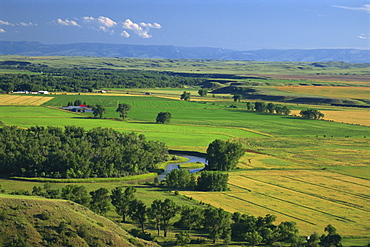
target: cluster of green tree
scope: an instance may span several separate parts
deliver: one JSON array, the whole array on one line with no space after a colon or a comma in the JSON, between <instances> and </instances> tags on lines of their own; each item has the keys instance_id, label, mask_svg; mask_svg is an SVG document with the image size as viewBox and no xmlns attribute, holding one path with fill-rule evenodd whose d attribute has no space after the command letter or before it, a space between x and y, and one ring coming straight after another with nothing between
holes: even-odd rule
<instances>
[{"instance_id":1,"label":"cluster of green tree","mask_svg":"<svg viewBox=\"0 0 370 247\"><path fill-rule=\"evenodd\" d=\"M324 118L324 114L319 111L316 109L307 109L305 110L301 110L300 112L300 116L301 114L302 118L309 119L313 119L317 120L323 118Z\"/></svg>"},{"instance_id":2,"label":"cluster of green tree","mask_svg":"<svg viewBox=\"0 0 370 247\"><path fill-rule=\"evenodd\" d=\"M317 233L314 233L309 236L304 238L299 235L299 230L295 222L290 221L282 222L278 225L275 225L276 216L267 214L265 217L259 217L243 214L243 215L236 211L232 216L231 232L231 236L233 240L247 241L250 245L254 246L258 244L263 243L269 246L273 246L277 242L289 243L293 246L299 246L314 247L321 246L326 247L330 246L335 247L340 247L342 239L340 235L336 233L336 229L332 225L328 225L324 230L328 234L323 234L320 238Z\"/></svg>"},{"instance_id":3,"label":"cluster of green tree","mask_svg":"<svg viewBox=\"0 0 370 247\"><path fill-rule=\"evenodd\" d=\"M35 72L41 72L43 73L34 75L20 74L0 74L0 90L5 92L18 91L34 91L47 90L51 92L59 91L76 92L92 92L93 90L105 88L141 88L164 87L173 87L180 88L186 86L191 86L198 85L206 80L202 78L185 77L164 72L135 70L107 70L87 69L47 68L29 67L28 69Z\"/></svg>"},{"instance_id":4,"label":"cluster of green tree","mask_svg":"<svg viewBox=\"0 0 370 247\"><path fill-rule=\"evenodd\" d=\"M291 111L290 110L287 106L283 106L278 104L270 103L266 104L265 102L247 102L246 104L247 110L252 111L254 110L258 112L269 113L273 114L274 113L284 115L289 115Z\"/></svg>"},{"instance_id":5,"label":"cluster of green tree","mask_svg":"<svg viewBox=\"0 0 370 247\"><path fill-rule=\"evenodd\" d=\"M217 139L208 145L207 151L205 168L197 178L186 169L174 169L166 175L165 183L168 187L178 189L188 189L204 191L224 191L228 190L227 184L228 180L228 174L220 171L230 171L235 169L240 158L245 154L245 150L240 142L226 141Z\"/></svg>"},{"instance_id":6,"label":"cluster of green tree","mask_svg":"<svg viewBox=\"0 0 370 247\"><path fill-rule=\"evenodd\" d=\"M227 184L228 180L228 174L217 171L202 171L198 177L191 173L186 169L174 169L166 175L166 179L163 181L169 188L182 189L187 189L205 191L224 191L228 190Z\"/></svg>"},{"instance_id":7,"label":"cluster of green tree","mask_svg":"<svg viewBox=\"0 0 370 247\"><path fill-rule=\"evenodd\" d=\"M67 126L64 129L56 127L32 127L28 129L20 129L13 126L11 127L4 127L0 129L0 171L1 175L14 176L68 178L111 177L119 177L131 174L137 174L145 172L149 169L154 168L157 163L165 161L168 155L168 150L164 143L153 141L147 141L144 135L138 135L134 133L121 133L109 128L96 128L86 131L83 127Z\"/></svg>"},{"instance_id":8,"label":"cluster of green tree","mask_svg":"<svg viewBox=\"0 0 370 247\"><path fill-rule=\"evenodd\" d=\"M245 241L252 245L264 243L270 246L277 242L284 243L289 243L293 246L301 246L314 247L319 245L324 247L331 246L341 247L341 237L333 226L329 225L325 228L327 235L323 234L319 239L317 233L312 234L307 240L299 235L299 230L295 222L288 221L275 225L276 216L272 215L267 215L264 217L258 217L242 214L236 212L232 215L220 208L211 207L204 209L197 207L179 207L171 199L160 200L156 198L148 208L142 201L135 198L136 189L133 187L128 187L124 190L120 187L115 187L109 197L109 191L103 188L90 192L91 196L90 208L96 212L104 215L109 209L109 200L115 208L116 211L125 222L127 215L140 226L142 233L145 233L145 223L151 220L153 221L159 237L161 229L165 238L169 230L175 225L188 231L194 229L204 230L208 233L209 237L214 243L220 238L224 239L225 243L229 243L231 240L240 241ZM191 241L187 234L182 233L176 236L177 240L181 245ZM172 220L178 213L181 215L179 220L173 224Z\"/></svg>"},{"instance_id":9,"label":"cluster of green tree","mask_svg":"<svg viewBox=\"0 0 370 247\"><path fill-rule=\"evenodd\" d=\"M207 163L205 168L206 170L221 171L229 171L235 169L240 158L245 154L245 150L240 142L225 141L223 140L217 139L210 143L207 149L207 153L206 157Z\"/></svg>"}]
</instances>

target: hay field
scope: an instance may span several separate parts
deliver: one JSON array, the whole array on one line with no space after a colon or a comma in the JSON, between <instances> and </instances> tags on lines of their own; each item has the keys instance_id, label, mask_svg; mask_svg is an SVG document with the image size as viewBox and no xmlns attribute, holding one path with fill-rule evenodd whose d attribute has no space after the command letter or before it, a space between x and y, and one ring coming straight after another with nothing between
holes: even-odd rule
<instances>
[{"instance_id":1,"label":"hay field","mask_svg":"<svg viewBox=\"0 0 370 247\"><path fill-rule=\"evenodd\" d=\"M344 236L370 236L370 181L335 173L329 171L313 170L287 171L279 170L253 170L230 173L229 185L230 191L224 192L180 192L183 194L217 207L221 207L230 212L238 211L242 213L258 216L263 216L267 214L273 214L277 216L278 221L295 221L303 235L307 235L317 231L322 231L328 223L335 226L338 232Z\"/></svg>"},{"instance_id":2,"label":"hay field","mask_svg":"<svg viewBox=\"0 0 370 247\"><path fill-rule=\"evenodd\" d=\"M322 96L329 97L344 98L361 99L370 100L370 87L343 87L321 86L308 86L290 87L284 86L282 87L274 87L277 89L286 92L315 96Z\"/></svg>"},{"instance_id":3,"label":"hay field","mask_svg":"<svg viewBox=\"0 0 370 247\"><path fill-rule=\"evenodd\" d=\"M329 110L331 109L323 110L319 110L325 115L324 120L326 120L350 124L361 125L370 126L370 109L365 109L367 108L361 109L348 107L346 108L340 107L336 107L336 110ZM300 110L292 110L291 113L293 115L299 116L299 114ZM306 107L309 108L315 108L318 106L314 106L312 107Z\"/></svg>"},{"instance_id":4,"label":"hay field","mask_svg":"<svg viewBox=\"0 0 370 247\"><path fill-rule=\"evenodd\" d=\"M0 94L0 105L17 105L28 106L26 105L33 106L39 106L48 101L54 98L52 97L35 96L19 95L14 95Z\"/></svg>"}]
</instances>

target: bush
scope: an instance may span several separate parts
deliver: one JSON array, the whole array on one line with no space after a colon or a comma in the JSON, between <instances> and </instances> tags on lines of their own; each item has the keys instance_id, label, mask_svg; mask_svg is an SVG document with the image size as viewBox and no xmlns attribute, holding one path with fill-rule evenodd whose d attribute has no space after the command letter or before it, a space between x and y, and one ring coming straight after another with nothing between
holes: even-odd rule
<instances>
[{"instance_id":1,"label":"bush","mask_svg":"<svg viewBox=\"0 0 370 247\"><path fill-rule=\"evenodd\" d=\"M152 241L153 239L153 238L150 233L146 233L141 231L141 229L134 228L130 230L129 231L129 232L132 236L140 238L148 241Z\"/></svg>"},{"instance_id":2,"label":"bush","mask_svg":"<svg viewBox=\"0 0 370 247\"><path fill-rule=\"evenodd\" d=\"M50 218L50 216L49 211L48 213L45 209L41 214L38 215L38 218L42 220L49 220Z\"/></svg>"}]
</instances>

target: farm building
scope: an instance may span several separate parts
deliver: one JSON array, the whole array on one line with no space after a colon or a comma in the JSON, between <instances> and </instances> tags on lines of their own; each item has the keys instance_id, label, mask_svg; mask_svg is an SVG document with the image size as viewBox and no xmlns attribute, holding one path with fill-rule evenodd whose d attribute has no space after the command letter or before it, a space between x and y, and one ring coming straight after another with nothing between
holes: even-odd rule
<instances>
[{"instance_id":1,"label":"farm building","mask_svg":"<svg viewBox=\"0 0 370 247\"><path fill-rule=\"evenodd\" d=\"M38 91L39 94L49 94L49 92L47 91Z\"/></svg>"},{"instance_id":2,"label":"farm building","mask_svg":"<svg viewBox=\"0 0 370 247\"><path fill-rule=\"evenodd\" d=\"M78 106L63 106L62 109L67 110L69 110L75 112L92 112L92 108L89 108L85 105L82 105Z\"/></svg>"}]
</instances>

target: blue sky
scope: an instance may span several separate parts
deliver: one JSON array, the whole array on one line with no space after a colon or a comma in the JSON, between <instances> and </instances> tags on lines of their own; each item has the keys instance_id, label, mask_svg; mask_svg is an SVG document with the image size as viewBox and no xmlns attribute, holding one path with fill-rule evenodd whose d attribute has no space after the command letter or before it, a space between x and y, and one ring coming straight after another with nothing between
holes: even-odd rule
<instances>
[{"instance_id":1,"label":"blue sky","mask_svg":"<svg viewBox=\"0 0 370 247\"><path fill-rule=\"evenodd\" d=\"M131 44L148 45L170 45L194 47L216 47L237 50L270 49L305 49L328 48L347 48L370 49L370 0L209 0L51 0L0 0L0 41L36 41L47 44L82 43L82 42L97 43Z\"/></svg>"}]
</instances>

